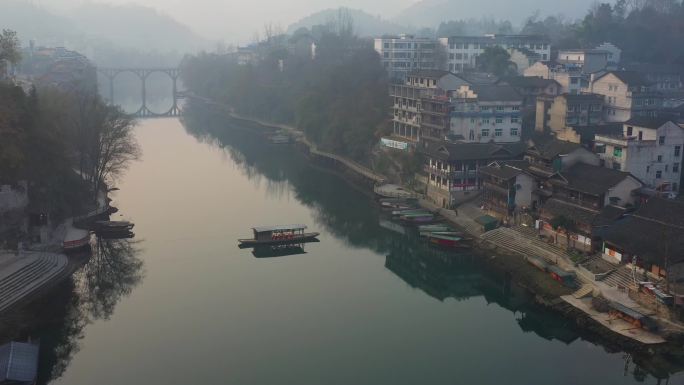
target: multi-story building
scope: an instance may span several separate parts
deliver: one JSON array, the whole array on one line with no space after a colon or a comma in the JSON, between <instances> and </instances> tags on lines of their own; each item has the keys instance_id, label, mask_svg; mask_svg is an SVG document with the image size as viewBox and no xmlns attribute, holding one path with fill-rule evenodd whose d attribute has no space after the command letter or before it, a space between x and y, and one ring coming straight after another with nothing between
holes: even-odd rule
<instances>
[{"instance_id":1,"label":"multi-story building","mask_svg":"<svg viewBox=\"0 0 684 385\"><path fill-rule=\"evenodd\" d=\"M411 35L400 35L398 36L386 36L374 39L374 47L380 56L382 64L385 68L391 80L400 83L404 81L408 73L415 70L428 69L438 69L439 64L436 61L436 57L435 53L438 42L435 40L427 38L417 38Z\"/></svg>"},{"instance_id":2,"label":"multi-story building","mask_svg":"<svg viewBox=\"0 0 684 385\"><path fill-rule=\"evenodd\" d=\"M596 125L602 123L604 96L595 94L565 94L552 98L539 97L537 100L535 129L539 132L551 132L555 134L557 138L578 143L581 141L577 137L577 130L582 128Z\"/></svg>"},{"instance_id":3,"label":"multi-story building","mask_svg":"<svg viewBox=\"0 0 684 385\"><path fill-rule=\"evenodd\" d=\"M393 136L408 140L415 143L423 136L422 129L425 128L425 133L429 136L443 136L444 132L439 132L448 128L446 122L439 120L450 114L448 103L452 91L468 83L450 72L439 70L416 70L408 73L404 84L390 84L390 96L393 101L392 109L393 113ZM422 106L424 101L426 110L423 117ZM424 117L426 124L421 124Z\"/></svg>"},{"instance_id":4,"label":"multi-story building","mask_svg":"<svg viewBox=\"0 0 684 385\"><path fill-rule=\"evenodd\" d=\"M537 183L535 176L527 171L529 168L529 162L522 160L513 160L511 161L496 161L487 166L480 169L480 177L482 180L482 198L484 209L491 215L506 220L524 210L532 209L533 204L532 193L536 188Z\"/></svg>"},{"instance_id":5,"label":"multi-story building","mask_svg":"<svg viewBox=\"0 0 684 385\"><path fill-rule=\"evenodd\" d=\"M583 87L588 86L588 76L583 73L580 68L573 66L568 67L555 61L539 61L532 65L523 72L525 77L539 77L545 79L551 79L557 81L561 86L561 93L579 94Z\"/></svg>"},{"instance_id":6,"label":"multi-story building","mask_svg":"<svg viewBox=\"0 0 684 385\"><path fill-rule=\"evenodd\" d=\"M427 176L427 197L441 207L449 208L468 199L478 193L483 186L479 175L479 169L496 160L509 160L522 158L526 145L522 143L499 144L491 143L463 143L423 138L418 147L418 151L424 155L426 160L425 169Z\"/></svg>"},{"instance_id":7,"label":"multi-story building","mask_svg":"<svg viewBox=\"0 0 684 385\"><path fill-rule=\"evenodd\" d=\"M641 180L648 187L658 193L668 194L672 193L677 194L681 188L682 163L684 148L684 128L668 119L641 117L635 117L624 123L622 132L614 135L595 135L595 151L603 161L605 167L629 172Z\"/></svg>"},{"instance_id":8,"label":"multi-story building","mask_svg":"<svg viewBox=\"0 0 684 385\"><path fill-rule=\"evenodd\" d=\"M466 85L459 87L452 95L451 134L460 140L466 142L474 142L485 143L489 142L504 143L520 142L522 125L521 110L523 106L523 98L513 87L506 85Z\"/></svg>"},{"instance_id":9,"label":"multi-story building","mask_svg":"<svg viewBox=\"0 0 684 385\"><path fill-rule=\"evenodd\" d=\"M656 84L638 72L630 71L610 71L592 79L589 88L590 92L603 95L605 100L604 121L609 122L624 122L636 116L656 116L658 111L662 109L663 97L656 89Z\"/></svg>"},{"instance_id":10,"label":"multi-story building","mask_svg":"<svg viewBox=\"0 0 684 385\"><path fill-rule=\"evenodd\" d=\"M456 36L440 38L439 41L446 50L447 56L447 65L449 70L455 72L461 72L465 70L475 68L477 57L484 52L485 48L498 46L506 50L513 48L520 49L524 49L536 55L542 60L549 60L551 53L550 39L542 36L520 35L485 35L483 36Z\"/></svg>"}]
</instances>

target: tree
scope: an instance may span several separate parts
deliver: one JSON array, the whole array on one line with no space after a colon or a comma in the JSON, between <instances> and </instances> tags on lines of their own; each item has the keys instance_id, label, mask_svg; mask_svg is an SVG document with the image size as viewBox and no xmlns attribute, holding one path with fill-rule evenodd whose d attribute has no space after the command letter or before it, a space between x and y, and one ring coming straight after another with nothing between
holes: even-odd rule
<instances>
[{"instance_id":1,"label":"tree","mask_svg":"<svg viewBox=\"0 0 684 385\"><path fill-rule=\"evenodd\" d=\"M21 60L20 43L16 32L8 29L3 29L0 35L0 73L5 73L6 69L6 63L9 63L13 65L17 64Z\"/></svg>"},{"instance_id":2,"label":"tree","mask_svg":"<svg viewBox=\"0 0 684 385\"><path fill-rule=\"evenodd\" d=\"M498 46L493 47L487 47L482 54L477 57L477 66L478 70L494 74L498 77L513 76L517 74L516 67L514 63L510 61L510 54L504 49Z\"/></svg>"}]
</instances>

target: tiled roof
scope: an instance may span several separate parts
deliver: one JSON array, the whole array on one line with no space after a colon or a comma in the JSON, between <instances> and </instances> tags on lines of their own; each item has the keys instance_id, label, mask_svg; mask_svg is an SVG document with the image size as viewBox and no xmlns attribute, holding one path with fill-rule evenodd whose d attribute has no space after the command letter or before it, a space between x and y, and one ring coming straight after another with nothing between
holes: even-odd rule
<instances>
[{"instance_id":1,"label":"tiled roof","mask_svg":"<svg viewBox=\"0 0 684 385\"><path fill-rule=\"evenodd\" d=\"M634 71L609 71L595 80L598 80L610 74L612 74L625 83L630 86L649 86L653 84L653 83L647 80L645 76L641 73Z\"/></svg>"},{"instance_id":2,"label":"tiled roof","mask_svg":"<svg viewBox=\"0 0 684 385\"><path fill-rule=\"evenodd\" d=\"M652 198L632 215L628 215L603 231L603 239L629 253L634 254L643 259L662 266L665 258L669 257L669 263L672 264L684 261L684 203L658 198Z\"/></svg>"},{"instance_id":3,"label":"tiled roof","mask_svg":"<svg viewBox=\"0 0 684 385\"><path fill-rule=\"evenodd\" d=\"M559 173L560 176L567 181L567 186L574 190L597 196L603 194L630 176L631 173L619 171L604 167L588 165L583 163L579 163L566 170Z\"/></svg>"},{"instance_id":4,"label":"tiled roof","mask_svg":"<svg viewBox=\"0 0 684 385\"><path fill-rule=\"evenodd\" d=\"M655 129L659 128L671 120L671 119L664 117L635 116L623 124Z\"/></svg>"},{"instance_id":5,"label":"tiled roof","mask_svg":"<svg viewBox=\"0 0 684 385\"><path fill-rule=\"evenodd\" d=\"M517 77L502 78L497 84L507 84L513 87L527 87L544 88L550 85L554 84L560 86L558 82L552 79L545 79L540 77L528 76L515 76Z\"/></svg>"},{"instance_id":6,"label":"tiled roof","mask_svg":"<svg viewBox=\"0 0 684 385\"><path fill-rule=\"evenodd\" d=\"M542 159L551 160L560 155L566 155L583 147L579 144L555 139L551 139L551 140L540 142L526 151L528 154L540 156Z\"/></svg>"},{"instance_id":7,"label":"tiled roof","mask_svg":"<svg viewBox=\"0 0 684 385\"><path fill-rule=\"evenodd\" d=\"M450 161L477 160L495 160L500 159L504 160L518 158L522 155L526 147L524 143L499 144L491 143L456 143L438 140L427 139L423 139L419 147L419 151L434 158Z\"/></svg>"},{"instance_id":8,"label":"tiled roof","mask_svg":"<svg viewBox=\"0 0 684 385\"><path fill-rule=\"evenodd\" d=\"M446 75L452 74L451 73L451 72L443 70L431 69L420 69L418 70L414 70L408 73L408 76L418 76L422 77L438 79Z\"/></svg>"}]
</instances>

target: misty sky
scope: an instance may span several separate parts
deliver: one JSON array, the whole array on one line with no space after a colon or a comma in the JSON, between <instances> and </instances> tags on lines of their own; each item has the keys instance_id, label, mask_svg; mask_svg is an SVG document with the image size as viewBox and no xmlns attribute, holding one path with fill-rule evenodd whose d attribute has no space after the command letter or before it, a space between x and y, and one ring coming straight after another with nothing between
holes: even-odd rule
<instances>
[{"instance_id":1,"label":"misty sky","mask_svg":"<svg viewBox=\"0 0 684 385\"><path fill-rule=\"evenodd\" d=\"M373 14L386 14L389 18L401 9L413 3L417 0L260 0L95 0L91 2L118 4L125 4L134 3L153 7L166 13L191 27L197 32L205 37L215 39L221 37L229 39L228 35L233 33L237 30L248 31L250 36L254 31L262 30L264 24L270 22L281 25L284 29L291 23L316 11L341 6L362 9ZM34 0L34 2L50 7L56 4L65 5L75 5L85 2L81 0Z\"/></svg>"},{"instance_id":2,"label":"misty sky","mask_svg":"<svg viewBox=\"0 0 684 385\"><path fill-rule=\"evenodd\" d=\"M374 15L381 15L385 20L396 16L401 10L421 0L88 0L86 1L116 4L135 3L155 8L190 26L195 32L214 41L220 39L229 42L244 41L254 36L255 31L263 31L263 26L267 23L279 24L284 30L290 24L314 12L329 8L336 8L341 6L363 10ZM449 1L453 4L462 4L466 14L510 19L515 24L519 23L527 16L538 10L545 14L557 14L561 13L574 18L584 14L588 6L593 0L427 0L423 1L432 4L437 4ZM57 9L82 4L85 0L29 0L49 8Z\"/></svg>"}]
</instances>

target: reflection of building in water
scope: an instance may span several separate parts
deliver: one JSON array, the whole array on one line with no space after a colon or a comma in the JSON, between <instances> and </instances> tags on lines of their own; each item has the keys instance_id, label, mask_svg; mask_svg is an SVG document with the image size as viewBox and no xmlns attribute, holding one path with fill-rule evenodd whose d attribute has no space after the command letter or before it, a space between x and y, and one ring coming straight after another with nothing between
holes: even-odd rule
<instances>
[{"instance_id":1,"label":"reflection of building in water","mask_svg":"<svg viewBox=\"0 0 684 385\"><path fill-rule=\"evenodd\" d=\"M392 245L390 253L386 257L385 266L408 284L441 301L451 298L458 300L464 300L474 297L483 297L487 303L494 303L514 313L519 313L517 321L523 331L530 331L547 340L556 339L568 344L576 340L578 336L564 319L534 305L531 295L523 288L510 282L510 276L502 274L498 276L494 273L483 270L476 255L447 253L429 249L419 244L413 244L402 241Z\"/></svg>"}]
</instances>

